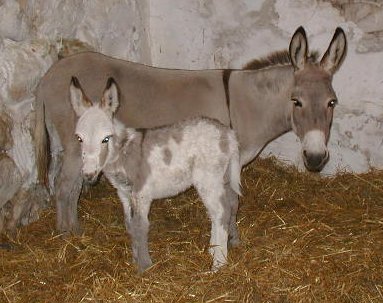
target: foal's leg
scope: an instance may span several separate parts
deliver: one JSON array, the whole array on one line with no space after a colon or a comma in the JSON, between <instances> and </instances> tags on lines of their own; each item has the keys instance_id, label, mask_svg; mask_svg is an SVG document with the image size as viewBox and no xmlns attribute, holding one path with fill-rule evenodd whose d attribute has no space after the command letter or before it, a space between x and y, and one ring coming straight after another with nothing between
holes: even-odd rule
<instances>
[{"instance_id":1,"label":"foal's leg","mask_svg":"<svg viewBox=\"0 0 383 303\"><path fill-rule=\"evenodd\" d=\"M126 207L126 212L129 212L126 217L126 222L128 231L131 237L132 245L133 260L137 264L139 272L143 272L152 265L152 261L149 254L148 244L148 240L149 224L148 215L152 201L147 199L138 198L136 194L132 194L131 199L130 207ZM124 206L124 212L125 210L125 204Z\"/></svg>"},{"instance_id":2,"label":"foal's leg","mask_svg":"<svg viewBox=\"0 0 383 303\"><path fill-rule=\"evenodd\" d=\"M239 201L238 200L238 194L231 188L230 184L225 184L225 194L227 201L228 204L231 210L230 213L229 235L229 237L228 243L231 247L235 247L239 245L240 241L238 233L236 221Z\"/></svg>"},{"instance_id":3,"label":"foal's leg","mask_svg":"<svg viewBox=\"0 0 383 303\"><path fill-rule=\"evenodd\" d=\"M131 223L132 214L131 199L132 192L131 192L130 188L126 188L122 189L118 189L117 193L121 201L123 207L124 213L124 220L127 233L130 230L128 229Z\"/></svg>"},{"instance_id":4,"label":"foal's leg","mask_svg":"<svg viewBox=\"0 0 383 303\"><path fill-rule=\"evenodd\" d=\"M204 184L200 183L196 184L195 186L202 200L207 209L212 224L211 231L210 246L209 251L213 258L213 263L212 270L216 271L227 262L227 254L228 234L231 209L225 194L223 183L216 182L217 176L212 176L210 180L215 180L215 182L208 182Z\"/></svg>"},{"instance_id":5,"label":"foal's leg","mask_svg":"<svg viewBox=\"0 0 383 303\"><path fill-rule=\"evenodd\" d=\"M71 150L67 150L64 152L62 166L56 182L56 194L55 192L57 218L56 225L58 231L64 233L71 232L75 234L80 234L81 230L78 218L77 207L82 186L81 165L81 159L78 154Z\"/></svg>"}]
</instances>

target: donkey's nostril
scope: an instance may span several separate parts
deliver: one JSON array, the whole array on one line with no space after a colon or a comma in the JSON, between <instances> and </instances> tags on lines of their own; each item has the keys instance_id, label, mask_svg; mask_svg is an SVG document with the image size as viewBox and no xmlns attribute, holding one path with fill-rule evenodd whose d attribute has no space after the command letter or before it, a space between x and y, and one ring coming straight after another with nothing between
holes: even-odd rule
<instances>
[{"instance_id":1,"label":"donkey's nostril","mask_svg":"<svg viewBox=\"0 0 383 303\"><path fill-rule=\"evenodd\" d=\"M303 154L306 159L307 157L307 151L305 150L303 150Z\"/></svg>"},{"instance_id":2,"label":"donkey's nostril","mask_svg":"<svg viewBox=\"0 0 383 303\"><path fill-rule=\"evenodd\" d=\"M321 153L318 153L304 152L305 162L306 167L311 171L320 171L323 167L326 162L327 162L328 158L328 151L325 151Z\"/></svg>"}]
</instances>

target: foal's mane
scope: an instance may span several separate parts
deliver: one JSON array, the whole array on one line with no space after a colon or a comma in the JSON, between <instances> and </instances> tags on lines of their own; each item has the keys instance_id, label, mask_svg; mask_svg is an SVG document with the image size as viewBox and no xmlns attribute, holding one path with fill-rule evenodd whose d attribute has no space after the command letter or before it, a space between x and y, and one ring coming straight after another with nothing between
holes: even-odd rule
<instances>
[{"instance_id":1,"label":"foal's mane","mask_svg":"<svg viewBox=\"0 0 383 303\"><path fill-rule=\"evenodd\" d=\"M277 51L270 54L264 57L262 57L258 59L254 59L246 64L245 66L244 64L243 70L257 70L280 65L278 66L290 65L291 63L291 59L288 50L280 50L282 51ZM317 51L312 51L311 53L310 51L308 58L307 57L308 62L315 63L318 61L319 56L319 52Z\"/></svg>"}]
</instances>

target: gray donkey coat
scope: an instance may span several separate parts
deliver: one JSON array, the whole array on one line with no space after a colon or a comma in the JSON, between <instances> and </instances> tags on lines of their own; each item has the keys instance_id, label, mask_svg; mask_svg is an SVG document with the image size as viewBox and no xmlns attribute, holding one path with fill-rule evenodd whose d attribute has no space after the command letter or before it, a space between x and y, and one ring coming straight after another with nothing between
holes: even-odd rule
<instances>
[{"instance_id":1,"label":"gray donkey coat","mask_svg":"<svg viewBox=\"0 0 383 303\"><path fill-rule=\"evenodd\" d=\"M240 148L240 162L242 166L253 160L267 143L292 129L302 141L302 156L308 170L320 171L329 158L327 147L334 107L338 101L331 84L333 75L339 68L346 54L346 36L342 29L337 28L328 48L319 62L312 60L309 55L308 44L304 29L300 27L292 37L288 52L273 54L265 59L256 61L252 66L253 70L209 70L193 71L156 68L131 62L114 59L100 54L91 52L78 54L64 59L54 64L42 79L37 89L36 152L40 179L49 183L56 200L58 230L62 232L79 232L77 205L82 186L80 149L74 137L74 133L77 117L70 104L68 89L72 76L77 77L91 100L100 100L105 83L109 77L113 77L120 86L120 107L116 117L129 127L146 128L169 124L191 117L204 116L219 120L224 124L232 126L238 137ZM50 161L50 173L47 181L47 169ZM49 141L46 135L45 127L49 135Z\"/></svg>"}]
</instances>

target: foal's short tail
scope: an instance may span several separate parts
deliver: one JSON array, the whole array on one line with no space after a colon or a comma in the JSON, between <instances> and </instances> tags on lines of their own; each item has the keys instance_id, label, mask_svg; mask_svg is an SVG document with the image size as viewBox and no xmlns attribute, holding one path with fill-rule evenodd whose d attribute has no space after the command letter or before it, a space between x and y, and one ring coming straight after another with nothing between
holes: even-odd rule
<instances>
[{"instance_id":1,"label":"foal's short tail","mask_svg":"<svg viewBox=\"0 0 383 303\"><path fill-rule=\"evenodd\" d=\"M230 159L229 167L230 173L230 185L233 190L239 195L242 196L241 189L241 179L240 181L241 175L241 168L239 158L239 152L237 140L236 140L234 136L235 147L232 153L232 155Z\"/></svg>"},{"instance_id":2,"label":"foal's short tail","mask_svg":"<svg viewBox=\"0 0 383 303\"><path fill-rule=\"evenodd\" d=\"M48 175L48 168L49 156L47 132L45 122L45 111L43 101L36 99L35 104L36 104L35 109L35 127L34 132L36 165L38 174L38 179L39 183L44 185L49 186Z\"/></svg>"}]
</instances>

